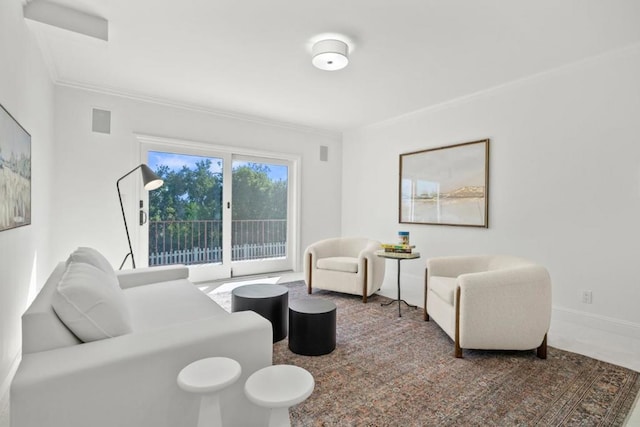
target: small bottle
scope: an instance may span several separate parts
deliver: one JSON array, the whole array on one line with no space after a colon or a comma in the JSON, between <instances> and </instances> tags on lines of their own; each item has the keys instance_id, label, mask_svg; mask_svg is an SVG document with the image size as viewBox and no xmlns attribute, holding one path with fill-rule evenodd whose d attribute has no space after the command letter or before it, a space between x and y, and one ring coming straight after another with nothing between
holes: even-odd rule
<instances>
[{"instance_id":1,"label":"small bottle","mask_svg":"<svg viewBox=\"0 0 640 427\"><path fill-rule=\"evenodd\" d=\"M398 241L399 245L405 245L409 246L409 232L407 231L399 231L398 234Z\"/></svg>"}]
</instances>

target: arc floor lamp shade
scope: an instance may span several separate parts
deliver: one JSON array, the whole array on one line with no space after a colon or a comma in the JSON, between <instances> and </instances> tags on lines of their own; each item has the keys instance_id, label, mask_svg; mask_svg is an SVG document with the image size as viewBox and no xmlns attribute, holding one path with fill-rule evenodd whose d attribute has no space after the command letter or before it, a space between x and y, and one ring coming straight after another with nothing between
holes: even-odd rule
<instances>
[{"instance_id":1,"label":"arc floor lamp shade","mask_svg":"<svg viewBox=\"0 0 640 427\"><path fill-rule=\"evenodd\" d=\"M123 176L117 180L116 186L117 186L118 195L128 243L129 250L118 269L122 269L128 257L131 256L132 266L135 270L136 267L135 260L132 248L126 217L119 185L122 180L140 168L144 189L148 191L155 190L163 185L163 180L159 177L145 164L140 164Z\"/></svg>"},{"instance_id":2,"label":"arc floor lamp shade","mask_svg":"<svg viewBox=\"0 0 640 427\"><path fill-rule=\"evenodd\" d=\"M159 177L145 164L141 164L139 167L141 168L141 172L142 176L144 189L148 191L151 191L161 187L163 184L163 180Z\"/></svg>"}]
</instances>

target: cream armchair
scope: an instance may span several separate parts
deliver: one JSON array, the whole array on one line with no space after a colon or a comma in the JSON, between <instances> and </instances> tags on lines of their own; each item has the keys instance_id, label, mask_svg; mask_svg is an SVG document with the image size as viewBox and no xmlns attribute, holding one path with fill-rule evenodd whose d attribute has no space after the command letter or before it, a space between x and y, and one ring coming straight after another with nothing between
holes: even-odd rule
<instances>
[{"instance_id":1,"label":"cream armchair","mask_svg":"<svg viewBox=\"0 0 640 427\"><path fill-rule=\"evenodd\" d=\"M362 295L363 303L367 303L367 298L380 289L384 278L385 268L385 260L375 255L375 251L380 250L381 242L365 238L344 237L326 239L310 245L306 250L304 256L304 272L309 294L313 293L312 288L328 290L357 295Z\"/></svg>"},{"instance_id":2,"label":"cream armchair","mask_svg":"<svg viewBox=\"0 0 640 427\"><path fill-rule=\"evenodd\" d=\"M551 314L551 284L549 274L545 268L524 259L510 256L482 256L431 257L427 262L427 269L425 275L424 320L431 318L454 340L456 357L462 357L462 349L507 350L526 350L536 348L538 357L546 359L547 335Z\"/></svg>"}]
</instances>

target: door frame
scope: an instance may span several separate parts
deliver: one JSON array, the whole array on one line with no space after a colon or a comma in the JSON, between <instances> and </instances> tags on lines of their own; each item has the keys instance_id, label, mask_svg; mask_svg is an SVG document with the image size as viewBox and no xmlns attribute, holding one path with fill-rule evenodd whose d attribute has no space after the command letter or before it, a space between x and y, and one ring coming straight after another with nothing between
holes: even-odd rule
<instances>
[{"instance_id":1,"label":"door frame","mask_svg":"<svg viewBox=\"0 0 640 427\"><path fill-rule=\"evenodd\" d=\"M210 142L171 138L144 134L134 133L137 142L140 163L146 163L148 151L182 152L186 154L196 151L200 155L223 156L224 163L228 163L223 170L223 207L231 203L231 187L232 181L231 170L233 157L254 158L267 162L271 159L275 162L285 161L289 163L288 189L288 209L287 262L283 269L295 271L299 261L301 224L300 219L301 191L300 179L301 175L301 156L294 154L215 144ZM228 244L223 243L223 265L229 263L220 272L213 273L203 266L189 266L191 281L198 282L235 277L231 260L231 210L223 208L223 240L228 239ZM132 235L133 246L138 248L137 252L140 266L148 266L148 223L143 226L136 226L135 231ZM132 202L137 206L138 200L142 200L148 210L148 192L144 191L138 186L137 191L137 196ZM264 273L261 269L243 268L237 268L242 275ZM230 220L224 221L228 214Z\"/></svg>"}]
</instances>

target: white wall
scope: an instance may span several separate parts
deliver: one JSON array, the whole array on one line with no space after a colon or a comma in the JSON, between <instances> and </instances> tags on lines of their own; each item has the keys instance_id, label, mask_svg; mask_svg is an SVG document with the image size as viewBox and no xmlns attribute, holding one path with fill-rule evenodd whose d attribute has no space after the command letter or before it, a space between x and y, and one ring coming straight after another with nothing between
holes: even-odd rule
<instances>
[{"instance_id":1,"label":"white wall","mask_svg":"<svg viewBox=\"0 0 640 427\"><path fill-rule=\"evenodd\" d=\"M16 365L20 351L20 317L35 294L37 285L41 285L50 268L48 241L50 223L49 216L52 164L51 160L53 133L53 88L36 43L28 29L22 16L22 6L20 1L0 1L0 102L32 136L32 225L0 232L0 400L5 396L9 384L10 374Z\"/></svg>"},{"instance_id":2,"label":"white wall","mask_svg":"<svg viewBox=\"0 0 640 427\"><path fill-rule=\"evenodd\" d=\"M580 340L590 334L577 332L575 326L598 329L640 340L640 124L640 46L635 46L507 85L434 108L421 111L344 134L343 144L343 234L370 235L384 241L395 241L397 230L408 230L424 259L404 262L402 268L404 297L422 305L425 258L434 256L481 253L508 253L530 258L546 266L552 275L554 315L549 342L561 345L568 340ZM401 153L486 138L491 138L489 229L398 224L398 157ZM395 296L395 264L388 263L383 292ZM592 305L580 303L582 289L594 291ZM640 360L640 345L630 350Z\"/></svg>"},{"instance_id":3,"label":"white wall","mask_svg":"<svg viewBox=\"0 0 640 427\"><path fill-rule=\"evenodd\" d=\"M53 256L62 260L78 246L94 246L107 256L114 266L118 266L128 250L115 185L117 179L140 163L140 148L134 133L191 141L296 155L301 156L302 185L301 216L301 249L313 241L340 233L340 212L341 154L341 136L301 130L293 128L218 116L196 111L73 88L56 86L56 158L55 187L52 220L56 225L52 236ZM95 107L111 111L111 135L91 133L91 110ZM321 144L329 147L329 162L321 162L319 158ZM133 196L135 179L123 181L122 188Z\"/></svg>"}]
</instances>

